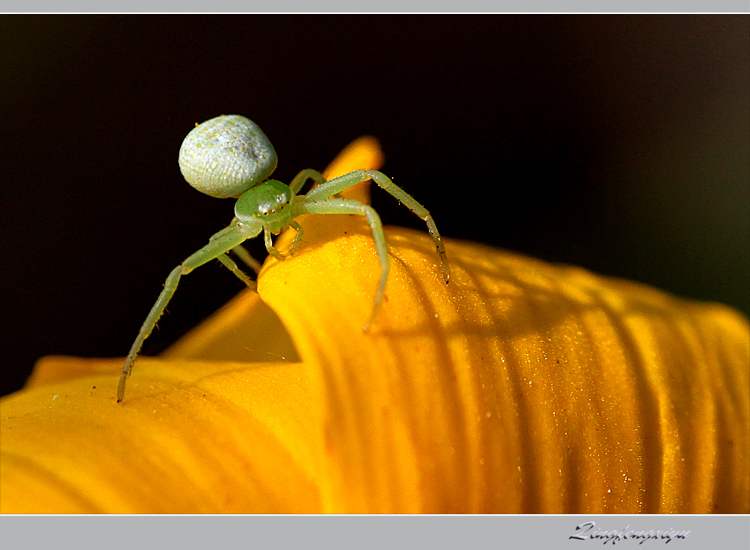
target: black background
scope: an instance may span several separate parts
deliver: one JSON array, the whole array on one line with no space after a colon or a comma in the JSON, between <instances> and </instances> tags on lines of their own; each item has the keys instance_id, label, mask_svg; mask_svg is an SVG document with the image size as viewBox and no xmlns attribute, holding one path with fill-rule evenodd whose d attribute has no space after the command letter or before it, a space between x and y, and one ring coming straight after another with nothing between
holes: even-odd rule
<instances>
[{"instance_id":1,"label":"black background","mask_svg":"<svg viewBox=\"0 0 750 550\"><path fill-rule=\"evenodd\" d=\"M194 124L220 114L240 113L254 119L270 137L281 159L276 177L286 182L302 167L322 169L349 140L366 133L380 138L388 160L383 170L431 210L444 236L480 241L555 262L576 264L604 274L638 280L689 298L722 301L750 313L750 19L741 16L4 16L0 18L0 176L2 289L2 394L20 388L36 359L49 353L99 357L124 356L169 271L232 219L232 202L202 195L183 182L176 163L180 142ZM216 263L187 277L144 352L157 353L242 288L235 278ZM375 190L373 202L386 223L424 229L421 222L388 196Z\"/></svg>"}]
</instances>

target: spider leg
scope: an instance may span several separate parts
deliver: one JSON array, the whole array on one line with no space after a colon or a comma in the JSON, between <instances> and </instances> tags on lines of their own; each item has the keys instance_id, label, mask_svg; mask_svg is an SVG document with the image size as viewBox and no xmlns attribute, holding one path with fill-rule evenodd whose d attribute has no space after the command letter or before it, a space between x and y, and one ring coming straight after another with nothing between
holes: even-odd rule
<instances>
[{"instance_id":1,"label":"spider leg","mask_svg":"<svg viewBox=\"0 0 750 550\"><path fill-rule=\"evenodd\" d=\"M231 225L216 234L210 239L208 244L193 254L172 270L165 283L163 289L140 329L139 333L131 347L123 367L118 387L117 401L121 402L124 396L126 381L132 370L133 365L145 340L151 333L177 288L180 278L202 265L215 258L219 258L235 247L254 235L234 225Z\"/></svg>"},{"instance_id":2,"label":"spider leg","mask_svg":"<svg viewBox=\"0 0 750 550\"><path fill-rule=\"evenodd\" d=\"M289 226L296 230L296 234L289 253L286 255L281 254L273 245L271 233L267 228L264 232L264 240L267 251L277 259L280 261L284 261L288 257L294 255L298 249L304 232L302 227L296 221L292 220Z\"/></svg>"},{"instance_id":3,"label":"spider leg","mask_svg":"<svg viewBox=\"0 0 750 550\"><path fill-rule=\"evenodd\" d=\"M242 245L238 245L231 250L231 252L238 256L244 263L254 271L256 275L258 275L263 265L251 255Z\"/></svg>"},{"instance_id":4,"label":"spider leg","mask_svg":"<svg viewBox=\"0 0 750 550\"><path fill-rule=\"evenodd\" d=\"M292 192L297 195L308 179L312 179L316 184L320 185L325 182L324 176L318 171L311 169L304 169L295 176L289 185Z\"/></svg>"},{"instance_id":5,"label":"spider leg","mask_svg":"<svg viewBox=\"0 0 750 550\"><path fill-rule=\"evenodd\" d=\"M231 250L236 255L249 267L255 272L256 276L258 275L262 267L261 261L256 260L242 245L238 245ZM234 217L230 225L231 226L235 226L239 221L237 217ZM215 239L217 235L212 236L210 240Z\"/></svg>"},{"instance_id":6,"label":"spider leg","mask_svg":"<svg viewBox=\"0 0 750 550\"><path fill-rule=\"evenodd\" d=\"M367 332L383 301L385 294L385 288L390 266L387 251L387 246L380 218L376 211L370 206L353 200L341 199L322 199L314 201L303 201L300 207L302 213L319 214L353 214L365 216L374 238L381 269L381 276L370 317L364 326L363 331Z\"/></svg>"},{"instance_id":7,"label":"spider leg","mask_svg":"<svg viewBox=\"0 0 750 550\"><path fill-rule=\"evenodd\" d=\"M296 232L289 254L290 256L295 254L297 251L301 242L302 238L304 234L304 230L300 224L293 220L290 223L290 225Z\"/></svg>"},{"instance_id":8,"label":"spider leg","mask_svg":"<svg viewBox=\"0 0 750 550\"><path fill-rule=\"evenodd\" d=\"M217 259L253 291L257 291L257 283L253 280L239 268L235 262L226 254L217 255Z\"/></svg>"},{"instance_id":9,"label":"spider leg","mask_svg":"<svg viewBox=\"0 0 750 550\"><path fill-rule=\"evenodd\" d=\"M445 248L432 216L425 207L393 182L388 176L376 170L359 170L328 181L314 188L304 196L306 201L319 201L341 192L359 183L372 179L376 184L394 197L407 207L427 224L428 230L433 240L442 265L443 278L447 284L450 278L450 273Z\"/></svg>"}]
</instances>

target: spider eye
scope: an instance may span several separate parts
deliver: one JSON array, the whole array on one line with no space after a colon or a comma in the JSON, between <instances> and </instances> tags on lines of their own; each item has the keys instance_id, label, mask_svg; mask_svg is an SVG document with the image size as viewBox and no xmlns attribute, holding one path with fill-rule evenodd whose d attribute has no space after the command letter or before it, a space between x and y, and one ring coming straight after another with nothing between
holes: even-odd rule
<instances>
[{"instance_id":1,"label":"spider eye","mask_svg":"<svg viewBox=\"0 0 750 550\"><path fill-rule=\"evenodd\" d=\"M266 180L264 183L245 192L238 200L235 206L235 213L237 217L241 219L256 218L274 215L280 215L289 216L288 211L291 207L294 198L289 188L284 184L275 180Z\"/></svg>"}]
</instances>

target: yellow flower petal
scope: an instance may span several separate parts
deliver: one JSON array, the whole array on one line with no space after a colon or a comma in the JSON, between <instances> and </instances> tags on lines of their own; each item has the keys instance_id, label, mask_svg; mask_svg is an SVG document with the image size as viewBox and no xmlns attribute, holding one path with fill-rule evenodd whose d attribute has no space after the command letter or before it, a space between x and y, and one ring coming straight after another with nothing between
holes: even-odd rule
<instances>
[{"instance_id":1,"label":"yellow flower petal","mask_svg":"<svg viewBox=\"0 0 750 550\"><path fill-rule=\"evenodd\" d=\"M108 360L110 374L28 389L0 401L2 428L0 510L4 513L97 513L314 512L320 509L318 486L310 442L309 391L304 369L298 364L274 363L259 365L170 361L142 358L125 407L113 401L114 376L123 360ZM74 358L51 358L48 369L78 366L86 360ZM105 360L92 360L104 367Z\"/></svg>"},{"instance_id":2,"label":"yellow flower petal","mask_svg":"<svg viewBox=\"0 0 750 550\"><path fill-rule=\"evenodd\" d=\"M361 169L379 169L382 165L384 161L384 156L377 140L370 136L364 136L359 138L347 146L329 166L324 170L323 174L326 180L329 180L342 175Z\"/></svg>"},{"instance_id":3,"label":"yellow flower petal","mask_svg":"<svg viewBox=\"0 0 750 550\"><path fill-rule=\"evenodd\" d=\"M317 449L309 411L311 407L306 371L299 363L294 344L276 316L254 293L244 292L163 355L169 362L140 358L126 407L114 407L110 396L111 376L121 368L121 361L50 357L39 361L24 391L0 400L2 479L0 483L0 511L4 513L147 512L320 512ZM353 142L326 171L329 178L361 168L379 168L383 157L376 140L365 137ZM359 185L352 196L367 201L367 187ZM285 360L253 366L245 361ZM146 389L134 400L131 394Z\"/></svg>"},{"instance_id":4,"label":"yellow flower petal","mask_svg":"<svg viewBox=\"0 0 750 550\"><path fill-rule=\"evenodd\" d=\"M299 355L312 367L311 384L322 423L328 482L322 493L326 512L652 512L747 512L749 495L749 334L746 320L724 306L686 302L641 285L598 277L580 269L554 266L471 243L448 242L453 279L446 287L429 237L399 228L387 231L392 267L386 302L369 334L362 333L376 287L379 268L366 224L351 218L332 224L321 218L306 220L307 246L294 261L270 265L259 287L260 295L292 330Z\"/></svg>"},{"instance_id":5,"label":"yellow flower petal","mask_svg":"<svg viewBox=\"0 0 750 550\"><path fill-rule=\"evenodd\" d=\"M368 334L363 334L380 272L371 235L362 220L351 216L309 216L304 219L305 239L298 255L284 262L268 260L259 279L260 298L245 292L161 358L138 360L124 405L114 403L120 360L47 359L40 362L29 388L0 401L0 512L750 512L750 332L746 319L726 307L681 300L641 285L596 276L580 269L552 265L471 243L447 241L453 280L445 286L431 240L426 234L400 229L387 229L391 266L385 302ZM359 161L340 170L368 167Z\"/></svg>"}]
</instances>

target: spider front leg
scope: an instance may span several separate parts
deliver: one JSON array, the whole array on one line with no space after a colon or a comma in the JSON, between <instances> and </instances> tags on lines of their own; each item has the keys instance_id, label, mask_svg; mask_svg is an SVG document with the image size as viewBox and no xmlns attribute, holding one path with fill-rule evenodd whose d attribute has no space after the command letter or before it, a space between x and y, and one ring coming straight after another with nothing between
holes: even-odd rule
<instances>
[{"instance_id":1,"label":"spider front leg","mask_svg":"<svg viewBox=\"0 0 750 550\"><path fill-rule=\"evenodd\" d=\"M297 251L304 233L303 227L296 222L293 219L289 224L296 232L291 248L288 254L286 255L281 254L273 245L271 236L271 232L266 228L264 232L264 240L267 251L279 261L283 261L288 257L294 255Z\"/></svg>"},{"instance_id":2,"label":"spider front leg","mask_svg":"<svg viewBox=\"0 0 750 550\"><path fill-rule=\"evenodd\" d=\"M255 272L256 276L258 276L263 265L257 260L241 245L236 245L231 251L236 255L249 267ZM229 227L236 226L239 220L235 217ZM229 265L220 259L224 265L234 272L236 272ZM211 237L210 241L214 239L221 233L219 233ZM241 280L245 281L244 277L238 276Z\"/></svg>"},{"instance_id":3,"label":"spider front leg","mask_svg":"<svg viewBox=\"0 0 750 550\"><path fill-rule=\"evenodd\" d=\"M123 401L127 377L130 375L134 363L139 354L144 341L151 333L177 288L180 278L213 259L217 258L232 271L242 279L239 268L226 256L226 252L241 244L245 240L258 234L260 227L254 232L243 229L235 225L231 225L213 236L207 245L187 258L170 273L158 298L140 329L139 333L131 347L123 367L118 387L117 402ZM249 279L243 272L245 279Z\"/></svg>"},{"instance_id":4,"label":"spider front leg","mask_svg":"<svg viewBox=\"0 0 750 550\"><path fill-rule=\"evenodd\" d=\"M448 284L450 277L450 273L445 250L442 240L432 217L428 210L420 203L398 186L386 175L376 170L359 170L330 180L317 186L304 196L306 200L318 201L339 193L359 183L372 179L380 187L389 193L406 206L416 215L426 222L429 232L432 237L441 261L444 281Z\"/></svg>"},{"instance_id":5,"label":"spider front leg","mask_svg":"<svg viewBox=\"0 0 750 550\"><path fill-rule=\"evenodd\" d=\"M367 332L383 301L385 294L385 289L390 266L387 251L387 246L380 218L376 211L370 206L353 200L343 199L323 199L311 201L304 197L298 204L298 214L355 214L365 216L374 238L381 269L381 276L370 317L364 326L362 331Z\"/></svg>"}]
</instances>

